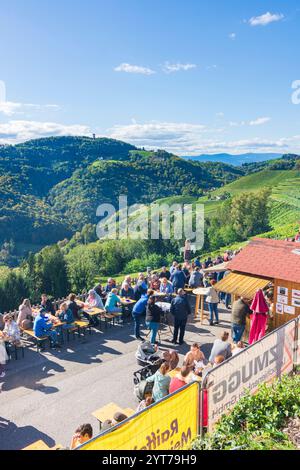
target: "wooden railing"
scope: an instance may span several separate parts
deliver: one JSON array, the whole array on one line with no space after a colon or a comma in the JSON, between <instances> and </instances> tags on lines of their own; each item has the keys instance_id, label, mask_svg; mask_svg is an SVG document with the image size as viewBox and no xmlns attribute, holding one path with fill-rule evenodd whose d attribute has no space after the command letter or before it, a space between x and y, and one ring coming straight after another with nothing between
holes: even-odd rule
<instances>
[{"instance_id":1,"label":"wooden railing","mask_svg":"<svg viewBox=\"0 0 300 470\"><path fill-rule=\"evenodd\" d=\"M61 303L68 300L68 298L60 298L52 301L52 305L53 305L55 311L57 310ZM15 310L8 311L3 313L3 315L9 314L13 316L15 320L17 319L19 312L16 308ZM87 297L87 294L78 294L76 297L80 300L85 301ZM34 305L32 305L32 308L39 309L40 307L39 303Z\"/></svg>"}]
</instances>

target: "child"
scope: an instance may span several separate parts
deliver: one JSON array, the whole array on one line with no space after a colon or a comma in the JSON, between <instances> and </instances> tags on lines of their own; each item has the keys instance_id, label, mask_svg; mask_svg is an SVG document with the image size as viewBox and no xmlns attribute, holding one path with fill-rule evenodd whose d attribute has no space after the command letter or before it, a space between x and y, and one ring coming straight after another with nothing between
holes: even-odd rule
<instances>
[{"instance_id":1,"label":"child","mask_svg":"<svg viewBox=\"0 0 300 470\"><path fill-rule=\"evenodd\" d=\"M6 350L4 338L3 334L0 330L0 378L4 378L5 377L4 364L5 366L7 359L8 361L8 356Z\"/></svg>"},{"instance_id":2,"label":"child","mask_svg":"<svg viewBox=\"0 0 300 470\"><path fill-rule=\"evenodd\" d=\"M243 342L241 341L239 341L234 348L233 347L232 354L233 356L237 354L242 351L245 347Z\"/></svg>"}]
</instances>

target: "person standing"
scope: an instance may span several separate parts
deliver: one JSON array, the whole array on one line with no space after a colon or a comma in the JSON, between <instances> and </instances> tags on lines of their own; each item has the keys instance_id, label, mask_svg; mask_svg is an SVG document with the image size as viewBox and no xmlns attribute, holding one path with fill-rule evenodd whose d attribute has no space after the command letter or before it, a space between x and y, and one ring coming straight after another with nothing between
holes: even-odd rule
<instances>
[{"instance_id":1,"label":"person standing","mask_svg":"<svg viewBox=\"0 0 300 470\"><path fill-rule=\"evenodd\" d=\"M172 266L171 266L169 271L171 276L174 274L178 265L179 264L175 261L173 261Z\"/></svg>"},{"instance_id":2,"label":"person standing","mask_svg":"<svg viewBox=\"0 0 300 470\"><path fill-rule=\"evenodd\" d=\"M208 289L206 300L208 304L210 315L210 326L220 323L219 322L218 308L219 298L218 293L214 287L215 283L217 282L213 279L210 283L210 287ZM214 315L216 320L214 323Z\"/></svg>"},{"instance_id":3,"label":"person standing","mask_svg":"<svg viewBox=\"0 0 300 470\"><path fill-rule=\"evenodd\" d=\"M201 286L202 284L202 279L203 277L200 271L200 267L196 267L193 271L190 276L189 283L189 287L192 288L197 288Z\"/></svg>"},{"instance_id":4,"label":"person standing","mask_svg":"<svg viewBox=\"0 0 300 470\"><path fill-rule=\"evenodd\" d=\"M184 261L185 261L189 262L191 259L191 243L189 239L188 238L185 242L184 251Z\"/></svg>"},{"instance_id":5,"label":"person standing","mask_svg":"<svg viewBox=\"0 0 300 470\"><path fill-rule=\"evenodd\" d=\"M142 316L145 314L148 301L150 296L152 296L154 292L150 289L148 289L147 293L142 295L140 299L138 300L134 306L132 311L132 315L134 322L134 334L136 339L143 341L143 339L140 334L140 328L142 320Z\"/></svg>"},{"instance_id":6,"label":"person standing","mask_svg":"<svg viewBox=\"0 0 300 470\"><path fill-rule=\"evenodd\" d=\"M175 270L175 271L171 276L171 281L175 292L177 292L179 289L183 289L185 286L186 281L186 277L182 269L181 265L178 265Z\"/></svg>"},{"instance_id":7,"label":"person standing","mask_svg":"<svg viewBox=\"0 0 300 470\"><path fill-rule=\"evenodd\" d=\"M179 333L179 343L181 346L184 342L184 337L186 325L188 317L191 313L191 309L188 301L185 294L184 290L180 288L178 291L176 298L171 301L170 313L174 316L174 331L172 343L177 345L178 331Z\"/></svg>"},{"instance_id":8,"label":"person standing","mask_svg":"<svg viewBox=\"0 0 300 470\"><path fill-rule=\"evenodd\" d=\"M155 296L151 296L148 301L148 302L146 310L146 324L149 328L151 332L151 338L150 340L151 344L155 344L156 340L156 336L159 329L162 312L161 308L156 304L155 303Z\"/></svg>"},{"instance_id":9,"label":"person standing","mask_svg":"<svg viewBox=\"0 0 300 470\"><path fill-rule=\"evenodd\" d=\"M231 318L232 326L232 337L234 343L238 343L241 339L244 333L246 325L246 320L247 316L249 316L251 312L248 301L242 297L241 297L233 303L232 308Z\"/></svg>"},{"instance_id":10,"label":"person standing","mask_svg":"<svg viewBox=\"0 0 300 470\"><path fill-rule=\"evenodd\" d=\"M252 344L257 341L261 339L265 334L269 309L265 298L262 290L260 288L256 293L250 308L253 312L253 315L251 317L251 322L249 338L249 344Z\"/></svg>"}]
</instances>

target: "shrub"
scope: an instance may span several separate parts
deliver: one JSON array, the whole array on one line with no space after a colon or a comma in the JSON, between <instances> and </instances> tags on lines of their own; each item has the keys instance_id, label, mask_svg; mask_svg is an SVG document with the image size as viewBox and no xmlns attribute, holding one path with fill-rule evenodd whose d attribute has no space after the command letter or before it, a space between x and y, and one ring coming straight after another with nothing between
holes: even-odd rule
<instances>
[{"instance_id":1,"label":"shrub","mask_svg":"<svg viewBox=\"0 0 300 470\"><path fill-rule=\"evenodd\" d=\"M248 449L252 450L257 449L267 449L294 448L282 430L287 419L300 416L300 376L285 376L280 380L276 380L271 386L264 384L260 386L258 392L254 395L248 395L242 398L228 415L224 415L216 426L212 434L205 436L203 439L199 438L195 440L192 446L193 449L228 450L238 448Z\"/></svg>"}]
</instances>

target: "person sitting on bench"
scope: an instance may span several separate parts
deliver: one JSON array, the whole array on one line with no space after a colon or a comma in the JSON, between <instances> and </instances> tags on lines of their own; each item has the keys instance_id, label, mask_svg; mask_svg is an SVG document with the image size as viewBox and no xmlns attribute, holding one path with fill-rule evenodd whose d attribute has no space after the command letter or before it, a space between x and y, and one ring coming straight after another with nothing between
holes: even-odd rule
<instances>
[{"instance_id":1,"label":"person sitting on bench","mask_svg":"<svg viewBox=\"0 0 300 470\"><path fill-rule=\"evenodd\" d=\"M41 308L39 313L34 322L33 329L34 333L37 338L41 338L46 336L49 337L50 341L50 347L55 348L60 346L57 342L57 332L54 330L52 330L52 323L48 321L48 318L46 317L47 311L43 308Z\"/></svg>"}]
</instances>

